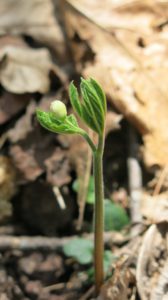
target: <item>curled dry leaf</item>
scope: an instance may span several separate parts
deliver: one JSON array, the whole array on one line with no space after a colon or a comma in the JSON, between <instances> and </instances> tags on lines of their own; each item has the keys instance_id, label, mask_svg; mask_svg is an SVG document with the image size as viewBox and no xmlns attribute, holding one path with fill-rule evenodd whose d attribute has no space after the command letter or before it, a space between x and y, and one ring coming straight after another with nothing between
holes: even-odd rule
<instances>
[{"instance_id":1,"label":"curled dry leaf","mask_svg":"<svg viewBox=\"0 0 168 300\"><path fill-rule=\"evenodd\" d=\"M146 300L158 300L167 299L168 295L167 290L167 281L168 267L167 252L168 248L167 243L167 237L168 223L164 222L157 225L153 224L147 231L145 235L140 249L138 258L137 265L136 277L138 290L140 295L141 299Z\"/></svg>"},{"instance_id":2,"label":"curled dry leaf","mask_svg":"<svg viewBox=\"0 0 168 300\"><path fill-rule=\"evenodd\" d=\"M59 57L59 59L66 60L67 54L65 46L64 36L56 16L58 13L58 1L55 1L56 9L54 7L53 0L31 0L27 1L13 0L1 0L0 5L0 34L2 35L6 34L17 35L23 35L32 37L43 44L47 45L53 49Z\"/></svg>"},{"instance_id":3,"label":"curled dry leaf","mask_svg":"<svg viewBox=\"0 0 168 300\"><path fill-rule=\"evenodd\" d=\"M16 47L12 46L6 46L0 49L0 81L3 87L8 91L19 94L28 93L32 93L36 92L45 93L49 91L50 85L49 72L53 70L54 72L55 68L52 63L49 51L45 49L32 49L27 47L23 48Z\"/></svg>"},{"instance_id":4,"label":"curled dry leaf","mask_svg":"<svg viewBox=\"0 0 168 300\"><path fill-rule=\"evenodd\" d=\"M130 261L127 256L123 256L117 261L113 275L103 286L100 295L97 299L98 300L126 300L131 299L132 292L130 288L129 290L129 286L131 286L131 284L135 284L135 279L133 274L131 271L130 266L129 268Z\"/></svg>"},{"instance_id":5,"label":"curled dry leaf","mask_svg":"<svg viewBox=\"0 0 168 300\"><path fill-rule=\"evenodd\" d=\"M65 14L65 21L67 30L74 53L74 59L78 68L84 76L91 76L100 81L110 99L117 108L129 121L133 123L142 135L144 143L143 153L146 166L149 167L156 165L163 166L168 163L168 138L166 129L168 126L168 120L167 116L168 112L167 89L168 80L167 73L168 69L167 58L167 44L168 30L166 25L168 3L165 1L118 1L110 0L103 2L99 1L67 0L67 8ZM90 49L90 57L87 53L87 61L81 65L77 54L81 49L83 45L87 45L87 49Z\"/></svg>"}]
</instances>

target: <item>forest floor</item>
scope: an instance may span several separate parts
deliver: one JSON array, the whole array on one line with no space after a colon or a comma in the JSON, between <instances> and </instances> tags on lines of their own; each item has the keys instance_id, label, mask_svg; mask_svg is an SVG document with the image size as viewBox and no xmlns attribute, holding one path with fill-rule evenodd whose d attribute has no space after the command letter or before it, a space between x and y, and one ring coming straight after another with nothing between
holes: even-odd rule
<instances>
[{"instance_id":1,"label":"forest floor","mask_svg":"<svg viewBox=\"0 0 168 300\"><path fill-rule=\"evenodd\" d=\"M0 7L0 164L0 300L85 300L89 299L106 300L166 300L168 296L168 153L168 107L167 94L168 78L167 74L168 32L168 2L160 0L142 1L108 0L104 1L76 0L38 0L20 1L0 0ZM81 137L74 135L65 136L48 132L38 124L35 114L37 107L48 111L52 100L61 99L67 106L69 114L73 111L69 101L68 88L71 80L78 88L81 76L86 78L92 77L99 81L107 97L106 134L103 162L105 197L104 203L105 209L105 252L104 259L106 278L100 294L96 299L94 294L93 255L93 227L94 195L92 171L92 155L85 142ZM89 130L90 135L95 141L96 135ZM85 126L79 121L80 126Z\"/></svg>"}]
</instances>

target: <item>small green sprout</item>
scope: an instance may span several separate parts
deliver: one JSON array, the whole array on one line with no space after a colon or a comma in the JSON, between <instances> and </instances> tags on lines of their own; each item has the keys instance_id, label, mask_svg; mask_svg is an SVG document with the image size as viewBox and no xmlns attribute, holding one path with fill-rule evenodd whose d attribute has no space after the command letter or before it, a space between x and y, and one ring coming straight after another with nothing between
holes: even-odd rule
<instances>
[{"instance_id":1,"label":"small green sprout","mask_svg":"<svg viewBox=\"0 0 168 300\"><path fill-rule=\"evenodd\" d=\"M80 99L77 88L74 86L73 81L70 85L69 90L70 101L73 108L76 113L81 120L98 135L98 142L95 144L85 130L79 127L76 118L73 114L67 116L66 108L62 102L57 100L52 103L51 104L49 113L37 109L37 119L43 127L55 133L70 134L79 134L85 139L91 148L93 155L93 165L95 197L94 233L94 262L95 274L96 294L98 294L103 283L104 278L103 263L103 259L104 245L103 241L104 223L104 206L103 204L104 196L103 177L102 162L104 147L104 133L106 109L106 97L101 87L96 80L90 78L86 80L82 78L80 83L81 99Z\"/></svg>"}]
</instances>

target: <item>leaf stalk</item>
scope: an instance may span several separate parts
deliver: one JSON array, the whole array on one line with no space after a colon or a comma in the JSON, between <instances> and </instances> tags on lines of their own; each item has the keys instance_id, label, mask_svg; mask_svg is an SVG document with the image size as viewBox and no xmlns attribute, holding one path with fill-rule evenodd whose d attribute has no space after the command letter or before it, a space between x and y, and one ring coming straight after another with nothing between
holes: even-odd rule
<instances>
[{"instance_id":1,"label":"leaf stalk","mask_svg":"<svg viewBox=\"0 0 168 300\"><path fill-rule=\"evenodd\" d=\"M99 134L99 138L97 150L93 153L93 170L94 174L95 196L95 208L94 213L95 211L94 220L94 255L95 275L96 295L100 294L99 293L104 280L103 262L104 244L103 240L104 224L104 206L103 202L104 198L103 174L103 162L104 140L104 134L100 135Z\"/></svg>"}]
</instances>

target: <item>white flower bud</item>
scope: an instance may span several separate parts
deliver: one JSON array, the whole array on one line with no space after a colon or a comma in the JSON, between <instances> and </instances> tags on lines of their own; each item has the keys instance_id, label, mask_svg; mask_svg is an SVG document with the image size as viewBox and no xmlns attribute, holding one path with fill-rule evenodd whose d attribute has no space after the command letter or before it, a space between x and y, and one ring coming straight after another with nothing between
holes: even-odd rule
<instances>
[{"instance_id":1,"label":"white flower bud","mask_svg":"<svg viewBox=\"0 0 168 300\"><path fill-rule=\"evenodd\" d=\"M63 120L65 119L67 115L67 111L66 107L64 103L58 100L56 100L52 102L50 106L50 110L55 116L58 120Z\"/></svg>"}]
</instances>

